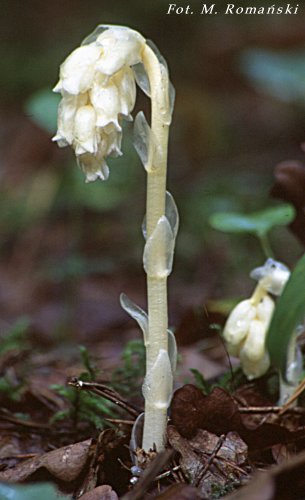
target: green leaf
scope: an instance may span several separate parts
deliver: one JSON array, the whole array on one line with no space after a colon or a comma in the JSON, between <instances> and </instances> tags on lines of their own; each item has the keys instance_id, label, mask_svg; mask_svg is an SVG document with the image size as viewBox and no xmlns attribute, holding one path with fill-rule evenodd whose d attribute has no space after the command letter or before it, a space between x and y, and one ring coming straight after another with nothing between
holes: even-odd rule
<instances>
[{"instance_id":1,"label":"green leaf","mask_svg":"<svg viewBox=\"0 0 305 500\"><path fill-rule=\"evenodd\" d=\"M293 219L295 215L295 209L289 204L282 204L277 206L249 214L229 212L220 212L212 215L209 220L210 225L215 229L225 232L236 233L249 233L259 235L259 236L264 235L271 229L276 226L289 224Z\"/></svg>"},{"instance_id":2,"label":"green leaf","mask_svg":"<svg viewBox=\"0 0 305 500\"><path fill-rule=\"evenodd\" d=\"M16 350L21 351L26 348L26 335L29 324L29 319L25 316L20 318L19 318L6 335L1 339L0 350L0 356L11 350Z\"/></svg>"},{"instance_id":3,"label":"green leaf","mask_svg":"<svg viewBox=\"0 0 305 500\"><path fill-rule=\"evenodd\" d=\"M304 256L299 260L286 285L282 294L278 300L277 304L267 335L267 348L270 355L271 361L275 367L281 370L282 376L286 381L286 374L287 354L291 338L295 333L295 329L299 322L301 322L305 313L305 253Z\"/></svg>"},{"instance_id":4,"label":"green leaf","mask_svg":"<svg viewBox=\"0 0 305 500\"><path fill-rule=\"evenodd\" d=\"M34 94L26 101L25 105L25 109L32 121L37 124L48 132L52 134L56 133L57 123L57 111L60 98L59 94L52 93L51 89L42 89Z\"/></svg>"},{"instance_id":5,"label":"green leaf","mask_svg":"<svg viewBox=\"0 0 305 500\"><path fill-rule=\"evenodd\" d=\"M6 484L0 483L0 500L41 500L42 498L45 500L67 500L72 498L69 496L63 496L58 494L58 492L53 485L46 483L26 485L16 485Z\"/></svg>"},{"instance_id":6,"label":"green leaf","mask_svg":"<svg viewBox=\"0 0 305 500\"><path fill-rule=\"evenodd\" d=\"M210 387L209 383L205 380L204 375L196 369L192 368L190 370L194 377L196 386L206 395L210 393Z\"/></svg>"}]
</instances>

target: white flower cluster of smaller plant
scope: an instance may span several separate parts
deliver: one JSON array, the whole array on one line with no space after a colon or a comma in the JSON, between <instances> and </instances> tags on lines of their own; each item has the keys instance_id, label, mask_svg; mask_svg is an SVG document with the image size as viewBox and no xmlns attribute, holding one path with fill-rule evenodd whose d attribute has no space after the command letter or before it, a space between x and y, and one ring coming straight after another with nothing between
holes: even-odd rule
<instances>
[{"instance_id":1,"label":"white flower cluster of smaller plant","mask_svg":"<svg viewBox=\"0 0 305 500\"><path fill-rule=\"evenodd\" d=\"M257 280L258 284L251 297L238 303L229 316L224 328L223 336L226 342L229 354L240 359L242 369L247 378L250 380L260 377L267 371L270 365L270 359L265 344L266 336L274 310L275 304L273 298L268 294L276 295L280 295L291 273L285 265L272 259L268 259L264 266L254 269L251 273L251 277Z\"/></svg>"}]
</instances>

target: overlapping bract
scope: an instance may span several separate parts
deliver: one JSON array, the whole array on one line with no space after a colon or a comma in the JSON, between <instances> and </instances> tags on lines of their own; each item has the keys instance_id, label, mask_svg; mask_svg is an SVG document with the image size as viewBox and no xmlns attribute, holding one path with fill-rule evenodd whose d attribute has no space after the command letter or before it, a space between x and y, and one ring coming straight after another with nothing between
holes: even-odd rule
<instances>
[{"instance_id":1,"label":"overlapping bract","mask_svg":"<svg viewBox=\"0 0 305 500\"><path fill-rule=\"evenodd\" d=\"M71 145L74 150L79 164L85 173L87 181L93 181L99 178L106 180L110 172L105 160L109 156L121 156L122 123L123 119L131 120L130 114L134 107L136 96L136 89L135 76L132 66L138 64L141 60L145 39L138 33L128 28L114 26L98 28L86 41L87 45L83 45L72 52L60 67L60 79L54 90L61 93L62 97L58 113L58 128L57 133L53 140L57 142L60 147Z\"/></svg>"},{"instance_id":2,"label":"overlapping bract","mask_svg":"<svg viewBox=\"0 0 305 500\"><path fill-rule=\"evenodd\" d=\"M158 396L158 403L159 407L167 407L169 406L172 393L173 377L176 371L177 357L177 347L174 333L168 329L168 352L160 348L159 354L153 366L149 367L143 384L143 395L153 400L154 396L151 387L158 386L157 380L160 380L160 375L164 376L164 369L167 374L167 384L165 393ZM124 294L122 293L120 297L120 302L122 307L139 325L142 331L146 348L149 346L149 319L147 313L137 305Z\"/></svg>"}]
</instances>

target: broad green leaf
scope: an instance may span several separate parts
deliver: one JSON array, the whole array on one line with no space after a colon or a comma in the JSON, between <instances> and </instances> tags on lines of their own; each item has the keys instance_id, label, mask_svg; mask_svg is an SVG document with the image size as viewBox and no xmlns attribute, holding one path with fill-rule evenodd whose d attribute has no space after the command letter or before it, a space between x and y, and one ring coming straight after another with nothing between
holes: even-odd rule
<instances>
[{"instance_id":1,"label":"broad green leaf","mask_svg":"<svg viewBox=\"0 0 305 500\"><path fill-rule=\"evenodd\" d=\"M295 329L300 321L302 323L305 312L305 253L304 256L299 260L286 285L282 294L278 300L277 304L267 335L267 346L270 356L272 364L276 367L281 370L282 376L286 380L286 370L287 356L290 340L295 333Z\"/></svg>"},{"instance_id":2,"label":"broad green leaf","mask_svg":"<svg viewBox=\"0 0 305 500\"><path fill-rule=\"evenodd\" d=\"M249 214L229 212L220 212L212 215L209 220L210 225L215 229L225 232L238 233L248 233L260 235L264 235L271 229L276 226L289 224L293 219L295 215L294 208L289 204L282 204L277 206Z\"/></svg>"},{"instance_id":3,"label":"broad green leaf","mask_svg":"<svg viewBox=\"0 0 305 500\"><path fill-rule=\"evenodd\" d=\"M57 491L54 486L48 483L44 483L27 485L20 485L8 484L0 483L0 500L63 500L67 500L72 498L69 496L65 496L59 495Z\"/></svg>"},{"instance_id":4,"label":"broad green leaf","mask_svg":"<svg viewBox=\"0 0 305 500\"><path fill-rule=\"evenodd\" d=\"M32 121L37 124L51 134L55 134L57 126L57 115L58 105L61 97L57 94L53 93L51 89L42 89L34 94L26 101L25 105L25 109L29 116Z\"/></svg>"}]
</instances>

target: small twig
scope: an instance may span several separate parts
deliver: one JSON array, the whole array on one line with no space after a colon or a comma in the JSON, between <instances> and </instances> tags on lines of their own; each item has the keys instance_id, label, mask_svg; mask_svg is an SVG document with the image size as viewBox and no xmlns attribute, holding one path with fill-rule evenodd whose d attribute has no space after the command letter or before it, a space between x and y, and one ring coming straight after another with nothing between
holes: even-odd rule
<instances>
[{"instance_id":1,"label":"small twig","mask_svg":"<svg viewBox=\"0 0 305 500\"><path fill-rule=\"evenodd\" d=\"M119 463L123 469L129 471L127 472L131 473L130 467L126 466L123 461L119 458L117 458L117 459Z\"/></svg>"},{"instance_id":2,"label":"small twig","mask_svg":"<svg viewBox=\"0 0 305 500\"><path fill-rule=\"evenodd\" d=\"M231 467L238 472L246 476L248 475L246 471L240 467L235 463L231 461L224 457L218 456L217 455L217 459L219 462L223 462ZM224 472L222 471L221 471L222 473Z\"/></svg>"},{"instance_id":3,"label":"small twig","mask_svg":"<svg viewBox=\"0 0 305 500\"><path fill-rule=\"evenodd\" d=\"M194 487L198 487L202 479L212 464L217 454L221 448L226 438L226 434L225 436L224 434L220 436L218 441L210 456L202 470L197 479Z\"/></svg>"},{"instance_id":4,"label":"small twig","mask_svg":"<svg viewBox=\"0 0 305 500\"><path fill-rule=\"evenodd\" d=\"M22 454L10 455L7 457L1 457L3 461L5 458L9 458L10 460L14 459L19 460L23 460L27 459L34 458L40 455L39 453L26 453Z\"/></svg>"},{"instance_id":5,"label":"small twig","mask_svg":"<svg viewBox=\"0 0 305 500\"><path fill-rule=\"evenodd\" d=\"M133 420L116 419L108 418L104 418L105 421L115 424L119 425L120 424L133 426L135 421Z\"/></svg>"},{"instance_id":6,"label":"small twig","mask_svg":"<svg viewBox=\"0 0 305 500\"><path fill-rule=\"evenodd\" d=\"M106 385L94 382L86 382L79 380L76 378L72 378L67 384L78 389L89 391L110 401L122 408L134 417L138 417L142 410L131 404L119 394L115 391L107 386Z\"/></svg>"},{"instance_id":7,"label":"small twig","mask_svg":"<svg viewBox=\"0 0 305 500\"><path fill-rule=\"evenodd\" d=\"M184 483L186 482L186 478L185 478L183 473L180 467L176 472L176 466L177 468L178 464L176 460L173 460L174 469L172 469L173 475L173 477L176 483Z\"/></svg>"},{"instance_id":8,"label":"small twig","mask_svg":"<svg viewBox=\"0 0 305 500\"><path fill-rule=\"evenodd\" d=\"M145 470L139 481L133 490L124 495L121 500L138 500L142 499L144 494L149 487L151 483L155 480L158 474L168 462L171 458L173 454L173 450L165 450L157 455L151 463Z\"/></svg>"},{"instance_id":9,"label":"small twig","mask_svg":"<svg viewBox=\"0 0 305 500\"><path fill-rule=\"evenodd\" d=\"M23 420L19 419L12 415L6 410L1 408L0 413L0 420L2 420L18 425L29 428L34 428L46 430L51 430L51 426L48 424L37 423L37 422L27 420Z\"/></svg>"},{"instance_id":10,"label":"small twig","mask_svg":"<svg viewBox=\"0 0 305 500\"><path fill-rule=\"evenodd\" d=\"M249 406L245 407L239 407L238 409L239 413L279 413L282 407L274 406L253 407L252 407Z\"/></svg>"},{"instance_id":11,"label":"small twig","mask_svg":"<svg viewBox=\"0 0 305 500\"><path fill-rule=\"evenodd\" d=\"M280 411L280 415L284 414L289 408L292 403L296 400L305 389L305 379L303 379L297 387L292 395L282 407Z\"/></svg>"},{"instance_id":12,"label":"small twig","mask_svg":"<svg viewBox=\"0 0 305 500\"><path fill-rule=\"evenodd\" d=\"M155 481L158 481L168 477L174 473L175 472L179 471L181 467L180 466L179 464L171 469L167 471L166 471L155 478Z\"/></svg>"},{"instance_id":13,"label":"small twig","mask_svg":"<svg viewBox=\"0 0 305 500\"><path fill-rule=\"evenodd\" d=\"M253 414L262 413L274 413L279 415L280 417L284 412L288 411L292 413L300 414L304 414L305 412L305 408L299 407L290 408L286 408L286 405L282 407L280 406L275 406L253 407L239 407L238 409L239 413Z\"/></svg>"}]
</instances>

